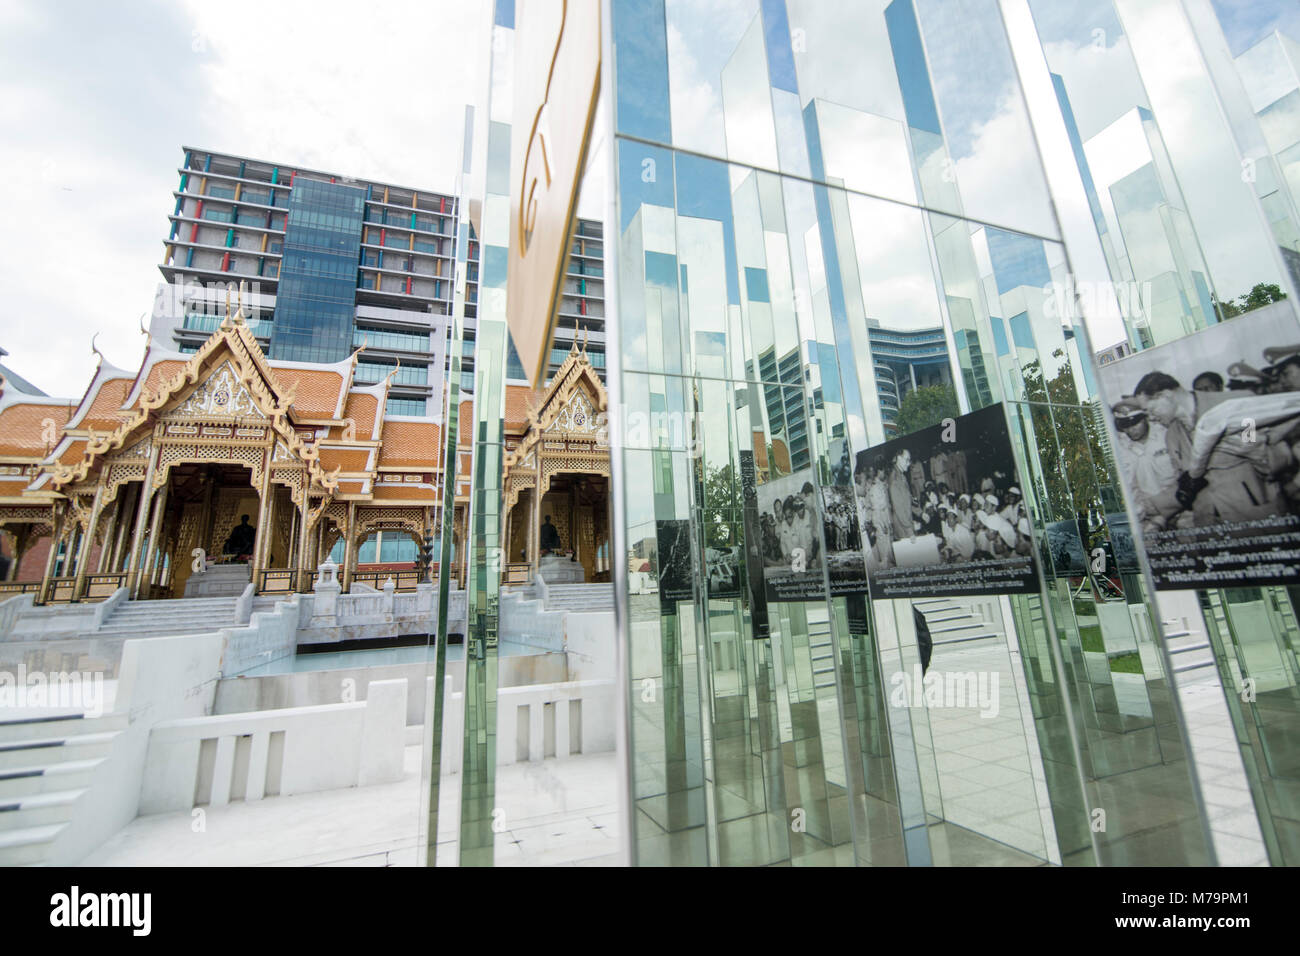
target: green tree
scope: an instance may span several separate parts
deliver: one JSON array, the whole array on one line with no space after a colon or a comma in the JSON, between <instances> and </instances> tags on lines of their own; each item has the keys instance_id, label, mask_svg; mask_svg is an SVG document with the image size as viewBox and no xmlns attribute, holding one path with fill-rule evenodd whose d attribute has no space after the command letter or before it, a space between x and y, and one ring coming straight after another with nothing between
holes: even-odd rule
<instances>
[{"instance_id":1,"label":"green tree","mask_svg":"<svg viewBox=\"0 0 1300 956\"><path fill-rule=\"evenodd\" d=\"M1247 293L1225 302L1212 295L1212 302L1222 319L1228 319L1284 299L1286 295L1277 283L1258 283Z\"/></svg>"},{"instance_id":2,"label":"green tree","mask_svg":"<svg viewBox=\"0 0 1300 956\"><path fill-rule=\"evenodd\" d=\"M1055 376L1045 381L1040 362L1036 360L1024 366L1023 377L1028 405L1030 433L1035 436L1042 465L1047 505L1054 519L1073 517L1078 512L1101 503L1101 489L1114 483L1112 462L1104 432L1098 424L1092 407L1080 404L1070 364L1063 363ZM1053 358L1064 359L1065 351L1058 349L1053 354Z\"/></svg>"},{"instance_id":3,"label":"green tree","mask_svg":"<svg viewBox=\"0 0 1300 956\"><path fill-rule=\"evenodd\" d=\"M740 541L736 526L741 519L741 504L739 480L731 464L715 468L707 468L704 482L703 513L706 547L722 548L732 546Z\"/></svg>"},{"instance_id":4,"label":"green tree","mask_svg":"<svg viewBox=\"0 0 1300 956\"><path fill-rule=\"evenodd\" d=\"M1286 298L1285 294L1277 284L1258 283L1245 295L1241 296L1238 300L1242 303L1243 311L1259 308Z\"/></svg>"},{"instance_id":5,"label":"green tree","mask_svg":"<svg viewBox=\"0 0 1300 956\"><path fill-rule=\"evenodd\" d=\"M947 418L956 418L960 413L957 395L951 384L919 387L907 393L901 402L895 421L898 437L941 423Z\"/></svg>"}]
</instances>

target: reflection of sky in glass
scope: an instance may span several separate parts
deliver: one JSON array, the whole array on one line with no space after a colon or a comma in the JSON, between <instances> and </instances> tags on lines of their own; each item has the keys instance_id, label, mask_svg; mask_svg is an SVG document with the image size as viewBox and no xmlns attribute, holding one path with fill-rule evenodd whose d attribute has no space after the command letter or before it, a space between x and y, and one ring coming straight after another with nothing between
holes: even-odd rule
<instances>
[{"instance_id":1,"label":"reflection of sky in glass","mask_svg":"<svg viewBox=\"0 0 1300 956\"><path fill-rule=\"evenodd\" d=\"M950 150L955 161L974 154L981 129L991 122L1006 98L1014 94L1015 75L999 12L994 0L919 0L916 11L924 33L935 95L942 107Z\"/></svg>"},{"instance_id":2,"label":"reflection of sky in glass","mask_svg":"<svg viewBox=\"0 0 1300 956\"><path fill-rule=\"evenodd\" d=\"M914 10L910 0L896 0L884 11L908 124L912 128L937 134L941 131Z\"/></svg>"},{"instance_id":3,"label":"reflection of sky in glass","mask_svg":"<svg viewBox=\"0 0 1300 956\"><path fill-rule=\"evenodd\" d=\"M619 180L621 207L621 228L624 232L640 207L645 204L671 208L674 202L672 152L666 149L620 140L618 144Z\"/></svg>"},{"instance_id":4,"label":"reflection of sky in glass","mask_svg":"<svg viewBox=\"0 0 1300 956\"><path fill-rule=\"evenodd\" d=\"M1081 139L1087 140L1135 106L1147 106L1147 101L1128 43L1110 0L1030 0L1035 27L1043 46L1050 70L1061 77L1069 102L1069 107Z\"/></svg>"},{"instance_id":5,"label":"reflection of sky in glass","mask_svg":"<svg viewBox=\"0 0 1300 956\"><path fill-rule=\"evenodd\" d=\"M672 104L672 142L680 147L720 156L725 155L726 147L722 124L717 121L723 110L721 79L722 72L757 12L754 0L702 5L685 0L666 0L668 67Z\"/></svg>"},{"instance_id":6,"label":"reflection of sky in glass","mask_svg":"<svg viewBox=\"0 0 1300 956\"><path fill-rule=\"evenodd\" d=\"M1212 0L1214 9L1229 44L1231 53L1235 56L1257 43L1271 32L1278 31L1300 41L1300 4L1292 0Z\"/></svg>"},{"instance_id":7,"label":"reflection of sky in glass","mask_svg":"<svg viewBox=\"0 0 1300 956\"><path fill-rule=\"evenodd\" d=\"M676 160L677 207L678 215L717 220L722 223L726 265L728 302L739 302L739 296L734 233L732 222L731 191L727 165L718 161L685 154L678 154Z\"/></svg>"},{"instance_id":8,"label":"reflection of sky in glass","mask_svg":"<svg viewBox=\"0 0 1300 956\"><path fill-rule=\"evenodd\" d=\"M996 0L918 0L916 8L933 89L946 139L964 215L1039 235L1056 237L1058 231L1050 206L1046 183Z\"/></svg>"},{"instance_id":9,"label":"reflection of sky in glass","mask_svg":"<svg viewBox=\"0 0 1300 956\"><path fill-rule=\"evenodd\" d=\"M619 82L617 90L617 119L619 132L663 142L671 141L668 72L663 0L649 0L643 3L613 3L612 31L617 49L618 67L623 76L637 76L636 82Z\"/></svg>"},{"instance_id":10,"label":"reflection of sky in glass","mask_svg":"<svg viewBox=\"0 0 1300 956\"><path fill-rule=\"evenodd\" d=\"M986 232L998 293L1002 294L1021 286L1040 288L1051 282L1051 275L1041 240L989 227Z\"/></svg>"}]
</instances>

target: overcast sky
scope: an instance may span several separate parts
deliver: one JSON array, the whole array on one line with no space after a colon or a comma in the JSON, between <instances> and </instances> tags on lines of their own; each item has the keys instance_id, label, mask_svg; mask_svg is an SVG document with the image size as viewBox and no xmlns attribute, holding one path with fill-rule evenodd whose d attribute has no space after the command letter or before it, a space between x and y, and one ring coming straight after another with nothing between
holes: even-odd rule
<instances>
[{"instance_id":1,"label":"overcast sky","mask_svg":"<svg viewBox=\"0 0 1300 956\"><path fill-rule=\"evenodd\" d=\"M488 51L475 0L368 0L364 4L293 0L213 2L144 0L113 4L94 0L0 0L0 178L5 190L0 216L0 285L6 296L0 338L11 368L51 394L79 398L94 365L90 338L119 366L133 367L143 353L140 317L152 308L184 144L434 190L451 190L459 164L464 107L476 97L477 58Z\"/></svg>"}]
</instances>

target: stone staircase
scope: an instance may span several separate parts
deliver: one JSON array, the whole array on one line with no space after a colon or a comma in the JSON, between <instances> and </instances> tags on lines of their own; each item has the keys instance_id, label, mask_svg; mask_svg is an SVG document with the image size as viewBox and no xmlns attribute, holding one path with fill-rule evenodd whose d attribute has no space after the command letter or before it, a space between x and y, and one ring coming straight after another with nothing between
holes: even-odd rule
<instances>
[{"instance_id":1,"label":"stone staircase","mask_svg":"<svg viewBox=\"0 0 1300 956\"><path fill-rule=\"evenodd\" d=\"M809 633L808 637L814 685L815 689L834 688L835 684L834 663L834 652L831 626L829 620L808 622Z\"/></svg>"},{"instance_id":2,"label":"stone staircase","mask_svg":"<svg viewBox=\"0 0 1300 956\"><path fill-rule=\"evenodd\" d=\"M913 606L925 616L934 645L964 643L976 641L1001 639L1002 635L999 625L990 623L976 607L959 599L946 598L912 600Z\"/></svg>"},{"instance_id":3,"label":"stone staircase","mask_svg":"<svg viewBox=\"0 0 1300 956\"><path fill-rule=\"evenodd\" d=\"M46 862L51 845L86 798L95 769L106 759L114 741L126 725L126 715L87 716L83 713L30 714L19 710L0 712L0 866L37 865Z\"/></svg>"},{"instance_id":4,"label":"stone staircase","mask_svg":"<svg viewBox=\"0 0 1300 956\"><path fill-rule=\"evenodd\" d=\"M95 636L101 637L153 637L200 633L237 625L237 597L218 597L123 602L105 621Z\"/></svg>"},{"instance_id":5,"label":"stone staircase","mask_svg":"<svg viewBox=\"0 0 1300 956\"><path fill-rule=\"evenodd\" d=\"M1184 674L1207 667L1213 668L1215 664L1213 653L1209 640L1198 631L1187 628L1179 620L1163 620L1162 629L1175 674Z\"/></svg>"}]
</instances>

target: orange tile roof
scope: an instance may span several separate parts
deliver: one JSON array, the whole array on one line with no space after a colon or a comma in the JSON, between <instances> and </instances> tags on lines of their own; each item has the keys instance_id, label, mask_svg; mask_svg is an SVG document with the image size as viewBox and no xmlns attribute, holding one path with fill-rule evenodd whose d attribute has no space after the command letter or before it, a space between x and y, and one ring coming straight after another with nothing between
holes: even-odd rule
<instances>
[{"instance_id":1,"label":"orange tile roof","mask_svg":"<svg viewBox=\"0 0 1300 956\"><path fill-rule=\"evenodd\" d=\"M100 432L115 430L122 422L125 416L121 409L133 383L131 379L123 378L114 378L102 383L86 414L78 425L82 428L92 428Z\"/></svg>"},{"instance_id":2,"label":"orange tile roof","mask_svg":"<svg viewBox=\"0 0 1300 956\"><path fill-rule=\"evenodd\" d=\"M147 391L155 392L159 391L165 382L175 378L178 373L188 364L185 360L169 359L164 359L157 362L150 368L141 392ZM136 406L138 407L139 396L137 395Z\"/></svg>"},{"instance_id":3,"label":"orange tile roof","mask_svg":"<svg viewBox=\"0 0 1300 956\"><path fill-rule=\"evenodd\" d=\"M366 449L348 449L324 447L320 449L319 459L321 466L327 470L331 470L336 467L341 467L344 472L358 472L367 470L367 464L370 452Z\"/></svg>"},{"instance_id":4,"label":"orange tile roof","mask_svg":"<svg viewBox=\"0 0 1300 956\"><path fill-rule=\"evenodd\" d=\"M66 404L44 404L19 402L0 411L0 455L26 457L43 457L54 444L42 440L45 419L53 419L57 428L61 429L67 423L74 408Z\"/></svg>"},{"instance_id":5,"label":"orange tile roof","mask_svg":"<svg viewBox=\"0 0 1300 956\"><path fill-rule=\"evenodd\" d=\"M507 430L514 431L522 431L526 429L528 422L526 403L530 401L535 407L539 399L537 393L527 386L513 385L507 385L504 420Z\"/></svg>"},{"instance_id":6,"label":"orange tile roof","mask_svg":"<svg viewBox=\"0 0 1300 956\"><path fill-rule=\"evenodd\" d=\"M28 486L28 482L26 478L20 478L14 479L8 478L4 480L0 480L0 497L21 497L24 491Z\"/></svg>"},{"instance_id":7,"label":"orange tile roof","mask_svg":"<svg viewBox=\"0 0 1300 956\"><path fill-rule=\"evenodd\" d=\"M400 500L405 501L434 502L440 499L437 488L410 485L386 484L378 483L374 486L373 497L375 501L387 501Z\"/></svg>"},{"instance_id":8,"label":"orange tile roof","mask_svg":"<svg viewBox=\"0 0 1300 956\"><path fill-rule=\"evenodd\" d=\"M373 395L354 392L350 392L347 398L343 418L354 420L356 438L366 440L370 439L373 434L374 425L378 410L378 399Z\"/></svg>"},{"instance_id":9,"label":"orange tile roof","mask_svg":"<svg viewBox=\"0 0 1300 956\"><path fill-rule=\"evenodd\" d=\"M65 465L71 465L80 463L83 459L84 452L88 443L81 439L76 439L71 441L69 445L58 458L59 463Z\"/></svg>"},{"instance_id":10,"label":"orange tile roof","mask_svg":"<svg viewBox=\"0 0 1300 956\"><path fill-rule=\"evenodd\" d=\"M434 468L440 456L441 427L436 423L425 421L418 422L385 420L382 434L382 446L379 462L379 466L398 467L422 467Z\"/></svg>"},{"instance_id":11,"label":"orange tile roof","mask_svg":"<svg viewBox=\"0 0 1300 956\"><path fill-rule=\"evenodd\" d=\"M357 495L362 493L364 483L359 480L341 480L338 485L338 494L353 495Z\"/></svg>"},{"instance_id":12,"label":"orange tile roof","mask_svg":"<svg viewBox=\"0 0 1300 956\"><path fill-rule=\"evenodd\" d=\"M273 366L277 391L283 394L284 390L297 383L293 407L298 414L308 417L333 418L338 408L340 393L344 385L344 378L339 372L319 369L283 368Z\"/></svg>"}]
</instances>

